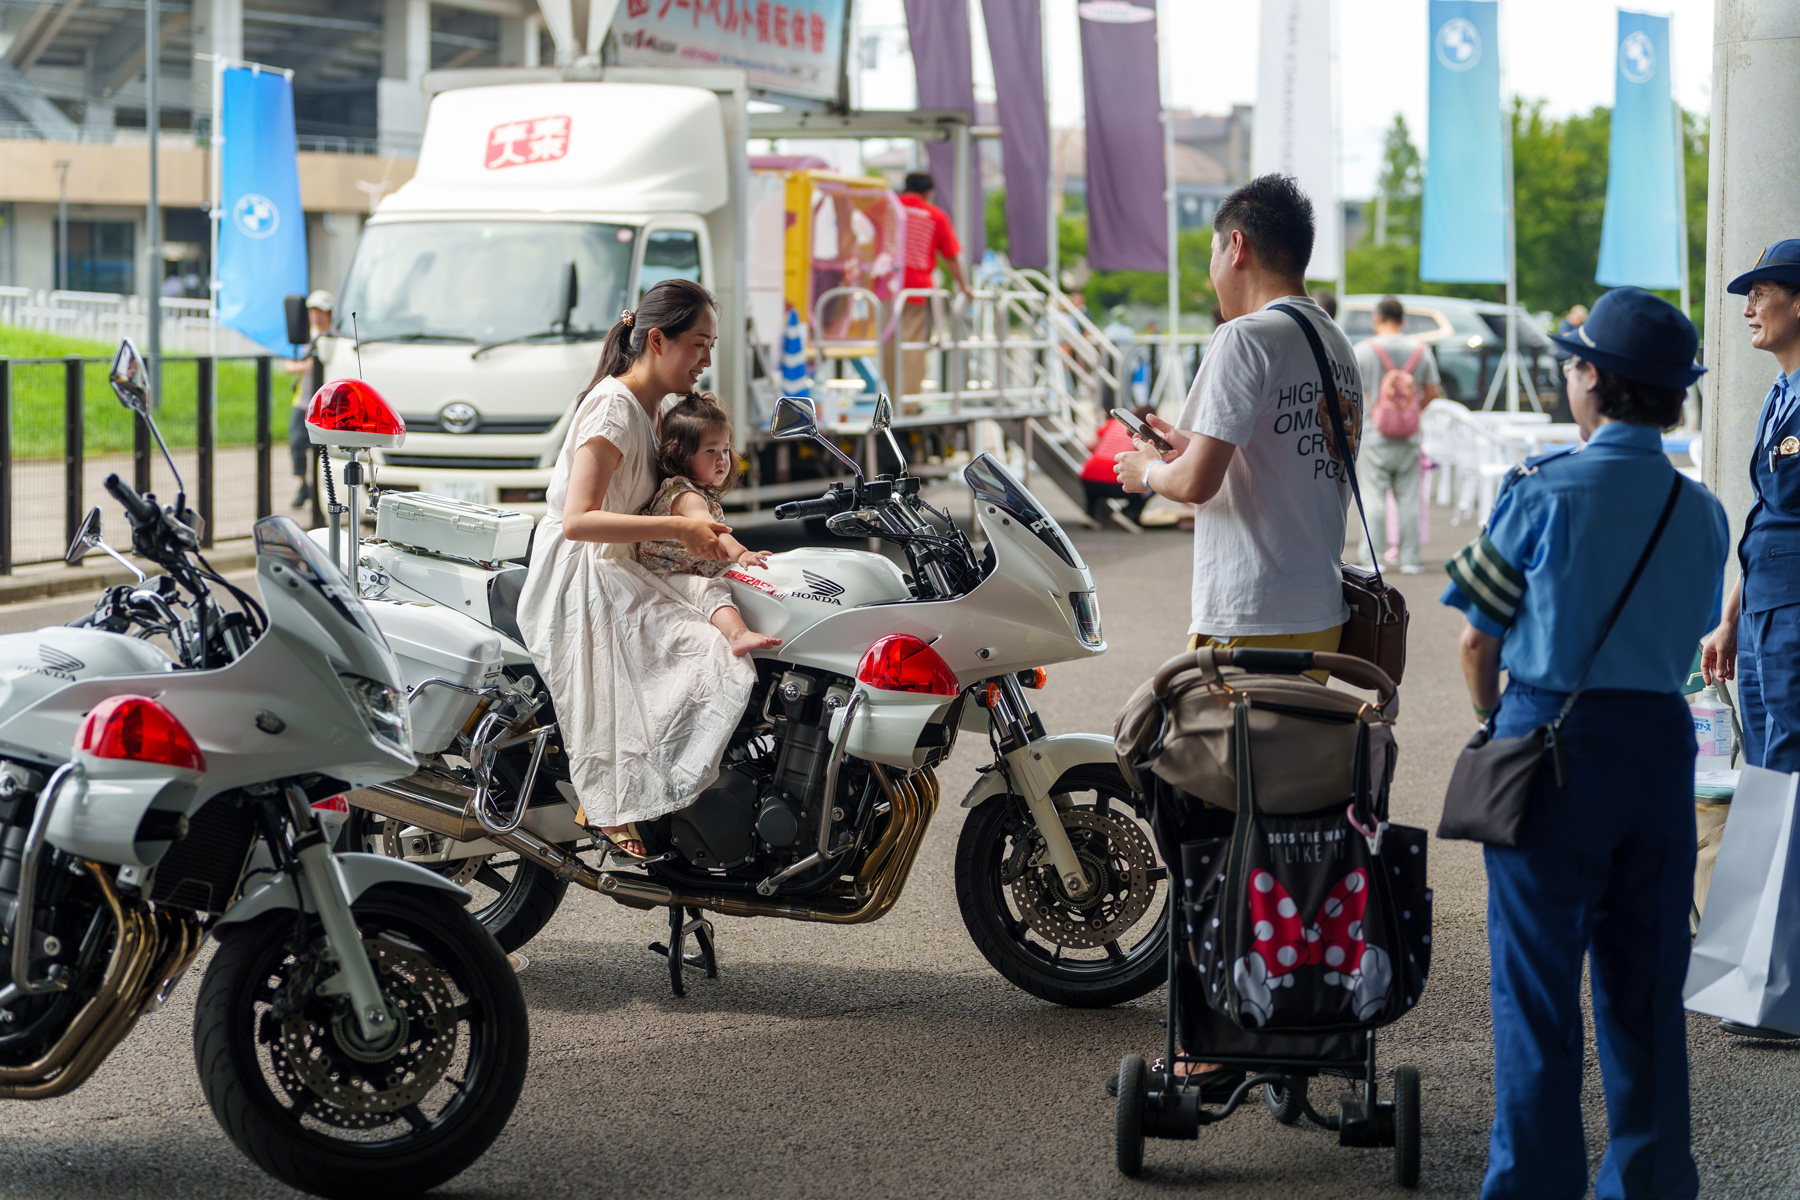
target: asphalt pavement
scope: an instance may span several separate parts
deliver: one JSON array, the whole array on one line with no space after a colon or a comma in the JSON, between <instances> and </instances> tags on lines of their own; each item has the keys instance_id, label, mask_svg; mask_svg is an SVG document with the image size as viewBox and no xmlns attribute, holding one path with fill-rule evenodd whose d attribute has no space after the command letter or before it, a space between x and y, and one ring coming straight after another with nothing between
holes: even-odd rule
<instances>
[{"instance_id":1,"label":"asphalt pavement","mask_svg":"<svg viewBox=\"0 0 1800 1200\"><path fill-rule=\"evenodd\" d=\"M1329 1200L1405 1195L1392 1181L1391 1151L1338 1148L1333 1133L1278 1125L1256 1104L1190 1142L1149 1142L1143 1176L1127 1181L1112 1166L1112 1103L1100 1086L1124 1053L1160 1047L1163 992L1108 1011L1069 1011L1038 1000L999 977L975 951L955 906L951 856L965 814L958 804L987 753L980 739L964 739L941 774L944 802L901 901L877 924L845 928L717 917L721 978L691 980L686 1000L670 996L664 964L645 950L666 922L576 889L533 944L521 983L532 1014L532 1070L524 1097L506 1132L474 1167L435 1194L450 1197L921 1197L1148 1198L1181 1195ZM58 1101L7 1104L0 1122L0 1197L290 1197L241 1156L217 1127L197 1085L191 1045L192 1002L205 958L165 1010L147 1018L85 1087ZM1383 1067L1414 1062L1423 1073L1423 1196L1474 1196L1484 1167L1495 1068L1489 1039L1483 873L1478 847L1431 843L1436 912L1432 976L1419 1008L1379 1037ZM1070 531L1097 577L1109 653L1090 662L1052 667L1039 704L1049 731L1107 731L1131 689L1185 641L1191 549L1185 534ZM1743 1044L1696 1015L1689 1018L1695 1140L1704 1196L1791 1197L1800 1194L1800 1045ZM1433 827L1455 751L1473 729L1454 651L1459 617L1435 604L1445 580L1436 564L1473 533L1439 522L1424 576L1403 580L1414 616L1400 721L1395 820ZM0 633L68 620L88 605L61 600L0 610ZM1585 1121L1594 1164L1604 1147L1605 1115L1590 1031ZM1336 1088L1316 1084L1314 1103L1333 1101Z\"/></svg>"}]
</instances>

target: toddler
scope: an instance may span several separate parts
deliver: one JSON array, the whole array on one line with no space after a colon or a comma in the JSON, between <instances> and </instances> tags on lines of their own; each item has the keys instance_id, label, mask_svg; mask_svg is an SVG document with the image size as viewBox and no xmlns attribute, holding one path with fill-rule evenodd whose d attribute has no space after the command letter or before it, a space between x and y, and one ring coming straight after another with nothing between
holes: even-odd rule
<instances>
[{"instance_id":1,"label":"toddler","mask_svg":"<svg viewBox=\"0 0 1800 1200\"><path fill-rule=\"evenodd\" d=\"M723 523L724 513L719 497L737 481L737 461L728 418L711 395L688 394L662 412L656 466L663 481L644 512L651 516L680 516ZM734 656L780 645L780 639L750 631L732 601L729 588L718 576L731 567L765 566L769 553L749 551L727 533L718 537L731 561L693 559L678 540L638 542L633 549L636 562L685 594L726 638Z\"/></svg>"}]
</instances>

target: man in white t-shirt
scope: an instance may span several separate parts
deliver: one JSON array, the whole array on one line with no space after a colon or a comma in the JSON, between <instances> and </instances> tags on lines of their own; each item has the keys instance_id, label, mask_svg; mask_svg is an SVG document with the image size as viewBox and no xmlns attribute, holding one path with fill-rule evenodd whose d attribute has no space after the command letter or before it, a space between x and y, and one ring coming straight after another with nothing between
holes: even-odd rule
<instances>
[{"instance_id":1,"label":"man in white t-shirt","mask_svg":"<svg viewBox=\"0 0 1800 1200\"><path fill-rule=\"evenodd\" d=\"M1347 615L1339 564L1350 493L1348 476L1361 430L1363 384L1352 347L1335 322L1305 293L1304 276L1314 237L1312 204L1289 176L1265 175L1238 189L1222 203L1215 216L1210 275L1224 320L1212 337L1176 428L1154 417L1151 422L1176 449L1160 458L1147 446L1118 456L1117 474L1129 492L1151 491L1196 508L1190 647L1201 643L1335 651ZM1315 329L1331 366L1351 451L1347 455L1333 433L1318 365L1298 322L1275 305L1291 306Z\"/></svg>"}]
</instances>

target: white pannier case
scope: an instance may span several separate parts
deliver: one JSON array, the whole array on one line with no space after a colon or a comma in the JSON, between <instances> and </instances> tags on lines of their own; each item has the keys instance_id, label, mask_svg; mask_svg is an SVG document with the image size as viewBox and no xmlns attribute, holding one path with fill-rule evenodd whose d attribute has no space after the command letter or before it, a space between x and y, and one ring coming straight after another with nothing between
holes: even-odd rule
<instances>
[{"instance_id":1,"label":"white pannier case","mask_svg":"<svg viewBox=\"0 0 1800 1200\"><path fill-rule=\"evenodd\" d=\"M376 531L377 538L420 551L483 563L497 563L525 556L536 519L523 513L459 501L423 492L382 492L377 508Z\"/></svg>"},{"instance_id":2,"label":"white pannier case","mask_svg":"<svg viewBox=\"0 0 1800 1200\"><path fill-rule=\"evenodd\" d=\"M364 602L377 609L376 621L396 658L408 691L414 754L429 754L445 752L473 715L478 698L452 688L434 685L421 691L421 685L434 678L477 691L501 683L503 660L500 636L471 618L436 605L373 600Z\"/></svg>"}]
</instances>

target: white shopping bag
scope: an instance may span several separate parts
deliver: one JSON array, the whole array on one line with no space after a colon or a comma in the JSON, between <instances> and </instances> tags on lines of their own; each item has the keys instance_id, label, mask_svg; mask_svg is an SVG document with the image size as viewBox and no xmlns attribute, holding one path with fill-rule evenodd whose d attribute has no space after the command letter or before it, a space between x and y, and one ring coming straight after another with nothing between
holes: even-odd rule
<instances>
[{"instance_id":1,"label":"white shopping bag","mask_svg":"<svg viewBox=\"0 0 1800 1200\"><path fill-rule=\"evenodd\" d=\"M1800 777L1748 766L1742 769L1719 850L1701 924L1693 946L1683 993L1686 1008L1743 1024L1800 1033L1800 895L1800 872L1792 860L1797 849L1793 836Z\"/></svg>"}]
</instances>

